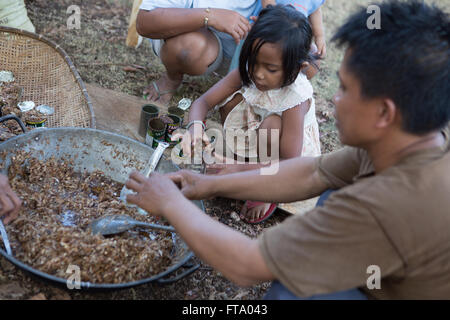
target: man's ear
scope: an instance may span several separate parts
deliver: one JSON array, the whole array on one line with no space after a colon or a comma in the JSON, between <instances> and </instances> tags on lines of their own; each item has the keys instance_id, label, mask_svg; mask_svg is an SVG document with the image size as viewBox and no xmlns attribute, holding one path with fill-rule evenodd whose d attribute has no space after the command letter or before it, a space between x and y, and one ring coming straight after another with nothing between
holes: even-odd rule
<instances>
[{"instance_id":1,"label":"man's ear","mask_svg":"<svg viewBox=\"0 0 450 320\"><path fill-rule=\"evenodd\" d=\"M393 100L386 98L382 99L381 98L378 107L378 119L376 125L377 128L385 128L392 125L393 124L398 120L400 120L400 114L396 105Z\"/></svg>"}]
</instances>

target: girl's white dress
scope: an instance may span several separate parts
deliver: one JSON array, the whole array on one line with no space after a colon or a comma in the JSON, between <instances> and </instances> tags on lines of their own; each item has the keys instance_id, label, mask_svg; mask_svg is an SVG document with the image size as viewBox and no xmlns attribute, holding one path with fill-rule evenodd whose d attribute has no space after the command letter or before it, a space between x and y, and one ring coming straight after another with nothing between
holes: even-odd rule
<instances>
[{"instance_id":1,"label":"girl's white dress","mask_svg":"<svg viewBox=\"0 0 450 320\"><path fill-rule=\"evenodd\" d=\"M315 103L312 85L304 74L300 72L295 82L288 86L274 90L262 91L258 90L254 84L247 87L243 87L234 93L215 108L221 108L238 94L242 95L243 99L240 103L236 105L228 115L224 123L224 130L226 138L226 147L231 149L235 154L242 157L253 158L256 156L257 148L256 131L264 120L270 115L275 114L281 116L283 112L298 105L303 102L310 100L310 108L305 116L304 123L303 145L302 156L319 156L321 153L318 124L315 113ZM244 139L239 143L239 137L246 137L244 142ZM237 135L238 138L229 138Z\"/></svg>"}]
</instances>

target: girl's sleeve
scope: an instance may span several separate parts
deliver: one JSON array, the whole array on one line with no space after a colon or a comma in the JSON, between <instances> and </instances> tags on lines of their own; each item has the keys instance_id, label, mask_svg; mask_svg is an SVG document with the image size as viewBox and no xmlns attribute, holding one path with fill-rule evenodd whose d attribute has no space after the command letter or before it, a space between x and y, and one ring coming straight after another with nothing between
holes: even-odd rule
<instances>
[{"instance_id":1,"label":"girl's sleeve","mask_svg":"<svg viewBox=\"0 0 450 320\"><path fill-rule=\"evenodd\" d=\"M313 100L313 88L310 82L304 74L300 73L295 83L291 85L286 89L285 94L280 95L279 103L276 111L283 112L289 109L296 107L300 104L309 100Z\"/></svg>"}]
</instances>

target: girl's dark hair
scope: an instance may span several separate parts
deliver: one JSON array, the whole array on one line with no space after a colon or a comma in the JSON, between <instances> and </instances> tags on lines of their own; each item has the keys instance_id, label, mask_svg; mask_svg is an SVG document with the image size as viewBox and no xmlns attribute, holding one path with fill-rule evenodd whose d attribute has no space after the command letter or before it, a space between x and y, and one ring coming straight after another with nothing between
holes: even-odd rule
<instances>
[{"instance_id":1,"label":"girl's dark hair","mask_svg":"<svg viewBox=\"0 0 450 320\"><path fill-rule=\"evenodd\" d=\"M312 38L312 30L307 18L290 5L280 5L270 6L262 10L256 22L250 31L243 45L239 60L239 71L244 86L249 86L252 80L251 78L258 53L262 45L266 43L280 44L282 49L283 65L283 71L284 77L282 87L292 84L296 79L303 63L308 62L314 64L314 60L319 58L310 53Z\"/></svg>"}]
</instances>

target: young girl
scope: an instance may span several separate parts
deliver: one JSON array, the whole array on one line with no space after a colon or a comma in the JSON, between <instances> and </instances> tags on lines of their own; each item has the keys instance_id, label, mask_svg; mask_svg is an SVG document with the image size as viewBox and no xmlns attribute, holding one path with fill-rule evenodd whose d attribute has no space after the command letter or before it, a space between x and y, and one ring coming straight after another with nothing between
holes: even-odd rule
<instances>
[{"instance_id":1,"label":"young girl","mask_svg":"<svg viewBox=\"0 0 450 320\"><path fill-rule=\"evenodd\" d=\"M326 54L326 45L321 6L325 3L325 0L259 0L254 11L255 16L264 8L265 8L269 5L274 5L278 4L285 5L291 5L298 11L305 15L309 20L314 38L315 45L312 46L311 51L324 59ZM244 40L242 40L236 49L229 67L229 72L237 68L238 66L240 51ZM305 71L308 78L310 80L317 71L309 69ZM250 19L254 19L253 15Z\"/></svg>"},{"instance_id":2,"label":"young girl","mask_svg":"<svg viewBox=\"0 0 450 320\"><path fill-rule=\"evenodd\" d=\"M225 135L236 132L249 136L253 133L260 134L264 129L269 138L267 142L269 151L271 144L271 135L274 131L279 137L279 156L281 160L301 156L320 156L320 146L318 126L315 116L315 108L312 85L301 71L309 66L317 57L311 56L312 31L306 17L290 6L276 5L263 9L245 41L240 55L239 68L230 73L193 103L189 116L188 133L189 137L186 141L200 142L204 140L203 131L206 127L203 123L208 111L216 106L219 110L223 124ZM270 217L276 208L276 204L247 201L241 214L249 223L259 223ZM226 146L231 148L235 155L243 157L255 151L261 156L256 143L245 143L244 149L231 145L227 141ZM228 171L255 169L254 165L232 165ZM183 149L187 155L191 151ZM194 134L198 134L191 139Z\"/></svg>"},{"instance_id":3,"label":"young girl","mask_svg":"<svg viewBox=\"0 0 450 320\"><path fill-rule=\"evenodd\" d=\"M309 20L314 38L314 41L316 45L317 54L323 58L325 57L326 53L326 48L325 35L323 26L323 22L321 6L324 4L325 0L261 0L261 4L263 8L269 5L282 4L290 4L296 8L300 12L307 16Z\"/></svg>"}]
</instances>

